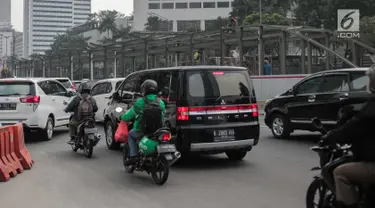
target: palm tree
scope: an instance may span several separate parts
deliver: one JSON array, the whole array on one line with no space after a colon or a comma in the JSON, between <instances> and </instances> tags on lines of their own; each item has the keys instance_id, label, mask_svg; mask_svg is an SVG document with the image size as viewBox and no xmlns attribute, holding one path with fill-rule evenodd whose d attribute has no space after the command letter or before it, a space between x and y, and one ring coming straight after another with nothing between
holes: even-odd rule
<instances>
[{"instance_id":1,"label":"palm tree","mask_svg":"<svg viewBox=\"0 0 375 208\"><path fill-rule=\"evenodd\" d=\"M113 37L114 40L116 40L120 38L123 40L128 39L130 36L129 35L131 28L132 27L119 27L121 28L117 29L117 31L115 35Z\"/></svg>"},{"instance_id":2,"label":"palm tree","mask_svg":"<svg viewBox=\"0 0 375 208\"><path fill-rule=\"evenodd\" d=\"M97 14L99 21L99 31L103 33L103 32L107 32L107 38L110 38L110 33L111 31L113 35L114 34L117 32L116 19L123 16L124 15L114 10L110 11L111 10L107 10L105 11L100 11L98 15Z\"/></svg>"},{"instance_id":3,"label":"palm tree","mask_svg":"<svg viewBox=\"0 0 375 208\"><path fill-rule=\"evenodd\" d=\"M145 30L148 31L159 31L160 29L162 20L159 17L155 16L149 16L147 20L147 23L145 25Z\"/></svg>"},{"instance_id":4,"label":"palm tree","mask_svg":"<svg viewBox=\"0 0 375 208\"><path fill-rule=\"evenodd\" d=\"M89 21L97 21L98 19L98 14L96 13L93 13L89 14L89 15L87 19Z\"/></svg>"}]
</instances>

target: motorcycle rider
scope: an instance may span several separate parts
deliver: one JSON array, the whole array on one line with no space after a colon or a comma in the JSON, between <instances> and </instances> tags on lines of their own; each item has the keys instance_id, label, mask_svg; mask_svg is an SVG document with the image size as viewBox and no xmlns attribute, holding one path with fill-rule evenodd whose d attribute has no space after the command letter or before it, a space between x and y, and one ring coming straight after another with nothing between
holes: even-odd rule
<instances>
[{"instance_id":1,"label":"motorcycle rider","mask_svg":"<svg viewBox=\"0 0 375 208\"><path fill-rule=\"evenodd\" d=\"M158 96L158 85L156 81L150 79L146 79L141 86L142 98L138 98L133 106L119 118L126 122L131 121L135 119L133 126L133 129L130 130L128 136L128 142L130 153L130 157L127 161L127 165L131 165L135 163L138 159L137 144L137 139L142 138L144 134L141 129L141 124L143 111L146 104L145 101L149 102L156 101ZM159 106L162 111L161 119L162 117L161 123L164 123L164 115L166 110L164 102L160 98L159 102ZM156 122L158 121L153 121Z\"/></svg>"},{"instance_id":2,"label":"motorcycle rider","mask_svg":"<svg viewBox=\"0 0 375 208\"><path fill-rule=\"evenodd\" d=\"M70 141L67 143L73 145L75 142L77 130L77 128L80 123L84 118L81 118L81 117L78 112L77 112L81 103L82 99L87 99L91 105L93 113L95 113L98 111L98 107L94 98L90 96L91 89L88 83L82 83L80 87L80 91L72 100L68 105L64 111L67 113L70 112L74 112L74 114L71 118L69 125Z\"/></svg>"},{"instance_id":3,"label":"motorcycle rider","mask_svg":"<svg viewBox=\"0 0 375 208\"><path fill-rule=\"evenodd\" d=\"M352 144L353 161L346 163L340 165L333 170L334 181L331 180L331 174L328 173L323 175L328 184L334 188L336 196L336 200L339 208L357 208L360 199L354 186L358 185L375 183L375 136L372 130L375 119L375 99L370 99L368 100L357 114L340 127L331 131L323 137L323 144L343 143L344 144ZM370 98L375 94L375 65L373 65L366 73L369 78L368 88L371 94Z\"/></svg>"}]
</instances>

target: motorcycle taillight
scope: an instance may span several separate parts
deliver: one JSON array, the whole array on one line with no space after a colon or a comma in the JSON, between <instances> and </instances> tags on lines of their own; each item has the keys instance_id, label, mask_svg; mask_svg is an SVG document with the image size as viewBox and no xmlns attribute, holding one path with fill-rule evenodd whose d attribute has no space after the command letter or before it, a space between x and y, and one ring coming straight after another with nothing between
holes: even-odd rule
<instances>
[{"instance_id":1,"label":"motorcycle taillight","mask_svg":"<svg viewBox=\"0 0 375 208\"><path fill-rule=\"evenodd\" d=\"M171 134L169 132L165 132L167 133L163 133L160 137L159 136L160 140L165 141L169 141L171 138Z\"/></svg>"}]
</instances>

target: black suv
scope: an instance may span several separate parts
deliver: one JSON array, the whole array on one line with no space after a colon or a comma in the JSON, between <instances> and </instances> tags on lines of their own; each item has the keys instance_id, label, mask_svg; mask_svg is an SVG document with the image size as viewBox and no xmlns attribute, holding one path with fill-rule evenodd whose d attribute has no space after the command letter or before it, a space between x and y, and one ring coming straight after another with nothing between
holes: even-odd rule
<instances>
[{"instance_id":1,"label":"black suv","mask_svg":"<svg viewBox=\"0 0 375 208\"><path fill-rule=\"evenodd\" d=\"M112 96L105 119L106 142L109 149L117 149L120 145L113 140L113 135L117 127L119 116L114 109L119 106L126 109L133 105L136 99L140 97L140 87L144 80L152 79L157 81L160 91L159 95L166 104L165 125L171 129L172 140L182 154L197 153L204 153L213 154L225 152L230 159L241 160L252 147L258 143L259 137L258 109L254 89L247 69L241 67L198 66L182 67L153 69L135 72L126 77L118 89Z\"/></svg>"},{"instance_id":2,"label":"black suv","mask_svg":"<svg viewBox=\"0 0 375 208\"><path fill-rule=\"evenodd\" d=\"M325 71L313 74L302 80L291 89L284 93L266 101L264 109L265 111L265 123L272 131L273 135L277 138L286 138L295 130L301 130L316 131L311 123L311 118L318 117L326 128L330 129L334 128L337 123L341 110L345 107L350 106L354 107L354 110L359 110L368 97L369 93L367 91L368 78L366 75L367 68L354 68L352 69L345 69Z\"/></svg>"}]
</instances>

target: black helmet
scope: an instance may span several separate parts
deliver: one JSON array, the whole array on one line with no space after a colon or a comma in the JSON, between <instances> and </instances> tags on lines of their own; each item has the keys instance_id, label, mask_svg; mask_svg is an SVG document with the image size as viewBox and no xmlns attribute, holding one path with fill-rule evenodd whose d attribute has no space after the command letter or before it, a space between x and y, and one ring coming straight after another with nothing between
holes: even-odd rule
<instances>
[{"instance_id":1,"label":"black helmet","mask_svg":"<svg viewBox=\"0 0 375 208\"><path fill-rule=\"evenodd\" d=\"M141 86L141 92L143 96L145 96L149 94L157 94L158 86L157 82L153 80L149 79L145 80Z\"/></svg>"},{"instance_id":2,"label":"black helmet","mask_svg":"<svg viewBox=\"0 0 375 208\"><path fill-rule=\"evenodd\" d=\"M91 88L88 83L82 83L80 86L80 91L81 95L83 93L90 93L91 92Z\"/></svg>"}]
</instances>

